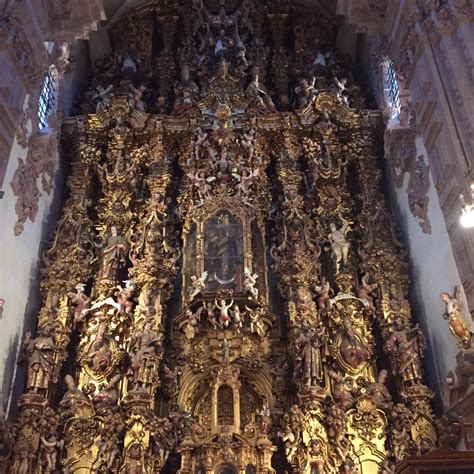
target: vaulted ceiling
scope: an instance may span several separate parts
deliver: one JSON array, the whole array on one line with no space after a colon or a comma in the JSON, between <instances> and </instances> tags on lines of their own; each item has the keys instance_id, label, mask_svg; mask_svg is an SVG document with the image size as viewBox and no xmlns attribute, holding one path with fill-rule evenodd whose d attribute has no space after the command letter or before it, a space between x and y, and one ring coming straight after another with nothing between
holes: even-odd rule
<instances>
[{"instance_id":1,"label":"vaulted ceiling","mask_svg":"<svg viewBox=\"0 0 474 474\"><path fill-rule=\"evenodd\" d=\"M150 0L103 0L103 3L108 23L113 23L127 11L132 8L139 7L148 3L151 3ZM291 2L294 4L306 5L314 7L319 7L322 11L326 12L332 16L336 16L336 7L337 1L331 0L297 0ZM154 0L154 3L159 4L161 0Z\"/></svg>"},{"instance_id":2,"label":"vaulted ceiling","mask_svg":"<svg viewBox=\"0 0 474 474\"><path fill-rule=\"evenodd\" d=\"M386 18L396 14L399 8L401 3L409 3L413 0L379 0L291 0L292 4L306 5L310 7L317 8L327 16L335 18L337 15L341 22L354 26L357 32L361 32L378 35L386 33ZM153 2L158 5L166 1L168 4L178 3L179 0L102 0L107 20L105 24L112 24L131 8L139 7L148 3Z\"/></svg>"}]
</instances>

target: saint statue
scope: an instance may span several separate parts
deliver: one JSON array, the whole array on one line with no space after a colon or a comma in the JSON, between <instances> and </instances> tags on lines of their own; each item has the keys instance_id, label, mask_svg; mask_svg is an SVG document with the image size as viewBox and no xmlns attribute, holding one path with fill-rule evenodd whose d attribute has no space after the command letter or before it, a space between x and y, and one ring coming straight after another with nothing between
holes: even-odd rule
<instances>
[{"instance_id":1,"label":"saint statue","mask_svg":"<svg viewBox=\"0 0 474 474\"><path fill-rule=\"evenodd\" d=\"M125 267L126 263L126 258L129 247L128 243L125 237L119 234L116 226L112 226L110 230L111 234L106 243L102 252L102 266L100 272L100 279L107 280L118 281L119 277L118 273L121 268Z\"/></svg>"},{"instance_id":2,"label":"saint statue","mask_svg":"<svg viewBox=\"0 0 474 474\"><path fill-rule=\"evenodd\" d=\"M300 376L307 387L316 386L323 378L322 355L321 349L324 343L324 328L320 327L316 329L306 326L296 340L297 356L295 364L295 375Z\"/></svg>"},{"instance_id":3,"label":"saint statue","mask_svg":"<svg viewBox=\"0 0 474 474\"><path fill-rule=\"evenodd\" d=\"M378 409L387 410L391 411L393 407L392 398L390 393L385 385L387 377L387 371L382 369L379 373L377 381L370 384L367 388L366 395L372 399Z\"/></svg>"},{"instance_id":4,"label":"saint statue","mask_svg":"<svg viewBox=\"0 0 474 474\"><path fill-rule=\"evenodd\" d=\"M67 416L71 416L75 414L79 406L89 403L89 400L83 392L77 388L74 379L71 375L66 375L65 380L66 386L68 390L64 395L59 404L59 410Z\"/></svg>"},{"instance_id":5,"label":"saint statue","mask_svg":"<svg viewBox=\"0 0 474 474\"><path fill-rule=\"evenodd\" d=\"M161 350L161 337L155 334L151 328L151 324L147 322L142 331L135 333L132 337L130 346L131 350L131 359L130 374L132 377L131 384L134 390L145 390L152 385L157 376L156 374L158 361L157 350Z\"/></svg>"},{"instance_id":6,"label":"saint statue","mask_svg":"<svg viewBox=\"0 0 474 474\"><path fill-rule=\"evenodd\" d=\"M108 338L104 336L105 329L105 325L101 324L94 340L91 345L90 345L84 358L85 362L88 364L92 371L98 374L105 372L110 367L112 360L112 352Z\"/></svg>"},{"instance_id":7,"label":"saint statue","mask_svg":"<svg viewBox=\"0 0 474 474\"><path fill-rule=\"evenodd\" d=\"M330 229L331 231L328 236L332 251L332 256L334 257L336 269L336 275L338 275L340 271L341 267L341 262L346 268L348 259L348 254L350 246L345 236L349 228L349 221L343 218L341 218L343 225L341 229L337 229L337 228L335 223L330 223Z\"/></svg>"},{"instance_id":8,"label":"saint statue","mask_svg":"<svg viewBox=\"0 0 474 474\"><path fill-rule=\"evenodd\" d=\"M28 391L35 393L39 391L47 391L50 385L54 363L54 352L55 346L52 335L52 326L46 326L38 330L36 339L32 339L30 331L26 335L23 344L23 349L28 365L28 374L27 387Z\"/></svg>"},{"instance_id":9,"label":"saint statue","mask_svg":"<svg viewBox=\"0 0 474 474\"><path fill-rule=\"evenodd\" d=\"M394 371L398 372L401 376L403 381L411 385L422 384L422 373L420 357L420 351L424 350L425 342L424 337L418 325L411 329L408 329L400 317L396 317L393 323L394 329L391 335L385 344L385 348L391 357L394 365Z\"/></svg>"}]
</instances>

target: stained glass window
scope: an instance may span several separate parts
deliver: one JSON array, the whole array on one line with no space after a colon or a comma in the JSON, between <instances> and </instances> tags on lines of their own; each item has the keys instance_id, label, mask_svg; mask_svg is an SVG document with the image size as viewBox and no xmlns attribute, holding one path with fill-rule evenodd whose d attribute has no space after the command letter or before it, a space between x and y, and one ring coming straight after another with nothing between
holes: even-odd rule
<instances>
[{"instance_id":1,"label":"stained glass window","mask_svg":"<svg viewBox=\"0 0 474 474\"><path fill-rule=\"evenodd\" d=\"M386 86L388 93L388 99L389 103L393 110L393 114L392 118L396 118L399 116L401 104L400 103L400 95L399 86L393 62L390 60L387 61L386 76Z\"/></svg>"},{"instance_id":2,"label":"stained glass window","mask_svg":"<svg viewBox=\"0 0 474 474\"><path fill-rule=\"evenodd\" d=\"M42 81L38 105L38 110L39 128L44 128L48 126L47 120L49 115L53 109L55 105L55 87L54 66L51 66L46 72Z\"/></svg>"}]
</instances>

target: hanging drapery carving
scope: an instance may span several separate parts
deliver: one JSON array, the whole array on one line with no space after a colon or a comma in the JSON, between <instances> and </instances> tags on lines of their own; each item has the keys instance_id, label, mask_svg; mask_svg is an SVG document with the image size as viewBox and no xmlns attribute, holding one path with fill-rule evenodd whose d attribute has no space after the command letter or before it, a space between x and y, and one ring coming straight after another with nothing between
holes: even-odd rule
<instances>
[{"instance_id":1,"label":"hanging drapery carving","mask_svg":"<svg viewBox=\"0 0 474 474\"><path fill-rule=\"evenodd\" d=\"M82 102L81 114L68 120L63 139L72 157L68 193L49 249L45 252L42 288L44 299L35 336L27 337L24 343L28 381L16 427L7 437L10 455L5 462L13 472L65 470L69 472L283 472L291 466L294 472L387 472L410 453L436 446L430 390L424 383L423 364L425 341L419 328L413 324L407 299L408 278L402 250L393 236L389 210L379 190L381 175L377 159L381 114L367 109L347 57L334 49L336 26L321 12L312 12L289 2L208 1L152 3L130 13L113 25L114 57L105 58Z\"/></svg>"}]
</instances>

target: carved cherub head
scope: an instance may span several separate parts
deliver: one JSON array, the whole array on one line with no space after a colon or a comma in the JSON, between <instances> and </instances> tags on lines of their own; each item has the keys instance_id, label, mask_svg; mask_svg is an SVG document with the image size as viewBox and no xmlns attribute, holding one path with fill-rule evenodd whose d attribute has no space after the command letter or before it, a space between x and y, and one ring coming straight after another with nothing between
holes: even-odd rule
<instances>
[{"instance_id":1,"label":"carved cherub head","mask_svg":"<svg viewBox=\"0 0 474 474\"><path fill-rule=\"evenodd\" d=\"M318 439L312 439L310 442L310 453L313 457L314 456L320 455L322 450L321 443Z\"/></svg>"}]
</instances>

